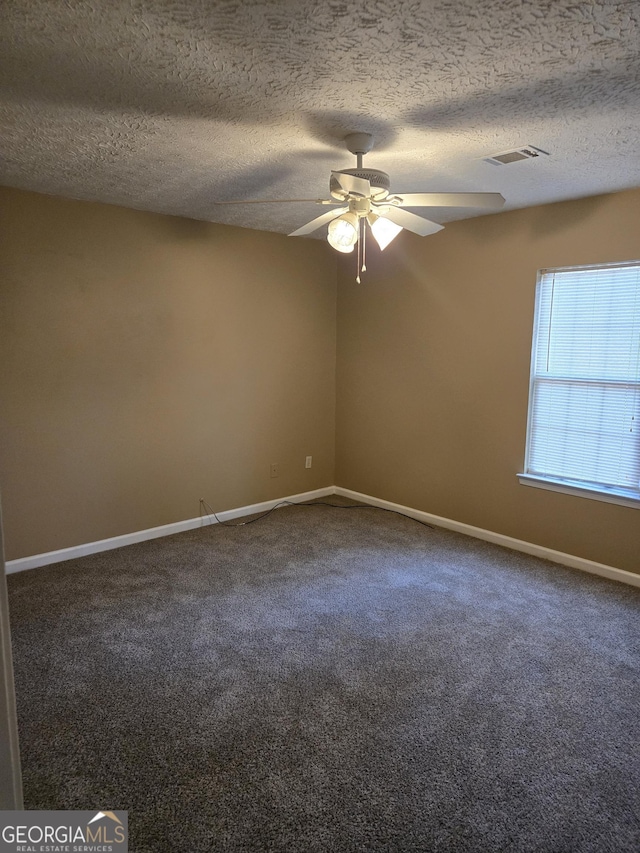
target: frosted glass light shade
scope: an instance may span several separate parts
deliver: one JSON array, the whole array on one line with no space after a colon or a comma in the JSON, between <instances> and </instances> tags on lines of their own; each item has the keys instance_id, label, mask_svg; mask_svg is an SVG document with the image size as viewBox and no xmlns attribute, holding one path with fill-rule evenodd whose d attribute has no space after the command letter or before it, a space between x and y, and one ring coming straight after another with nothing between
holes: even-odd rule
<instances>
[{"instance_id":1,"label":"frosted glass light shade","mask_svg":"<svg viewBox=\"0 0 640 853\"><path fill-rule=\"evenodd\" d=\"M381 250L384 250L395 237L403 230L402 227L381 216L376 218L371 227L372 233L378 244Z\"/></svg>"},{"instance_id":2,"label":"frosted glass light shade","mask_svg":"<svg viewBox=\"0 0 640 853\"><path fill-rule=\"evenodd\" d=\"M332 247L340 251L347 252L352 251L354 246L358 239L358 218L356 214L348 212L333 220L329 225L327 239Z\"/></svg>"}]
</instances>

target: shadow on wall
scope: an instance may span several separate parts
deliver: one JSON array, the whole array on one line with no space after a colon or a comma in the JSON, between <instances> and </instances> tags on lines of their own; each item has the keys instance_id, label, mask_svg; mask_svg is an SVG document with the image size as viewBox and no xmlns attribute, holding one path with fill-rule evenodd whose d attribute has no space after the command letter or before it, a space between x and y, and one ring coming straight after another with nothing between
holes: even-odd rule
<instances>
[{"instance_id":1,"label":"shadow on wall","mask_svg":"<svg viewBox=\"0 0 640 853\"><path fill-rule=\"evenodd\" d=\"M574 230L577 225L589 221L596 213L607 205L612 198L621 193L610 193L601 195L513 210L447 224L449 229L465 223L469 224L465 238L479 245L486 243L487 239L495 233L494 224L499 222L500 239L520 236L529 239L538 237L543 238Z\"/></svg>"},{"instance_id":2,"label":"shadow on wall","mask_svg":"<svg viewBox=\"0 0 640 853\"><path fill-rule=\"evenodd\" d=\"M158 229L175 240L182 241L200 241L204 239L213 237L212 223L202 220L198 220L185 217L166 215L158 215L155 219Z\"/></svg>"},{"instance_id":3,"label":"shadow on wall","mask_svg":"<svg viewBox=\"0 0 640 853\"><path fill-rule=\"evenodd\" d=\"M542 206L529 209L530 231L532 236L547 237L565 230L572 230L576 225L588 221L612 199L612 193L598 196L581 199L576 203L572 202L560 202L556 204Z\"/></svg>"}]
</instances>

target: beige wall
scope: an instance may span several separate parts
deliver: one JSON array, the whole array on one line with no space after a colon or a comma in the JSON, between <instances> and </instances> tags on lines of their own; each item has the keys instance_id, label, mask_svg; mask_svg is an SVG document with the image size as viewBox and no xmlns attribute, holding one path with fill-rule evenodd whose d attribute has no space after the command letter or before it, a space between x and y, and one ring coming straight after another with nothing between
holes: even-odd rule
<instances>
[{"instance_id":1,"label":"beige wall","mask_svg":"<svg viewBox=\"0 0 640 853\"><path fill-rule=\"evenodd\" d=\"M523 467L536 270L545 267L640 259L640 190L451 223L440 234L423 239L404 232L384 254L368 251L368 272L359 286L355 283L352 257L340 262L338 297L337 450L336 481L339 485L503 534L627 570L640 572L640 510L521 486L515 476Z\"/></svg>"},{"instance_id":2,"label":"beige wall","mask_svg":"<svg viewBox=\"0 0 640 853\"><path fill-rule=\"evenodd\" d=\"M218 511L332 484L334 477L335 325L336 276L334 255L326 244L17 191L1 189L2 241L0 252L0 485L3 503L7 560L40 553L198 516L201 496ZM271 462L280 464L280 477L270 479ZM313 455L313 469L304 469L305 455Z\"/></svg>"},{"instance_id":3,"label":"beige wall","mask_svg":"<svg viewBox=\"0 0 640 853\"><path fill-rule=\"evenodd\" d=\"M530 351L536 270L542 267L640 258L640 191L455 222L439 234L422 239L403 233L382 256L369 247L368 271L357 286L353 257L341 259L338 277L338 385L335 417L336 258L323 241L302 240L10 190L0 190L2 217L0 263L0 488L3 497L7 559L14 559L197 516L200 496L221 510L334 484L624 569L640 572L640 511L521 486L515 476L523 464ZM269 463L280 463L280 477L270 479ZM313 454L313 469L303 469L307 454ZM334 477L334 424L338 433Z\"/></svg>"}]
</instances>

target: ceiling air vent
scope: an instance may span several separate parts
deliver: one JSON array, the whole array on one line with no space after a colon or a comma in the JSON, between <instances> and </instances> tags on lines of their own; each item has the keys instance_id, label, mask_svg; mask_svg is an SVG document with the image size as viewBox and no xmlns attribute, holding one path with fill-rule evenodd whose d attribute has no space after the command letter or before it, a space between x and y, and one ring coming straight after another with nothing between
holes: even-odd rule
<instances>
[{"instance_id":1,"label":"ceiling air vent","mask_svg":"<svg viewBox=\"0 0 640 853\"><path fill-rule=\"evenodd\" d=\"M548 152L533 146L528 146L523 148L507 151L484 158L486 162L496 165L506 165L523 160L536 158L542 155L548 156Z\"/></svg>"}]
</instances>

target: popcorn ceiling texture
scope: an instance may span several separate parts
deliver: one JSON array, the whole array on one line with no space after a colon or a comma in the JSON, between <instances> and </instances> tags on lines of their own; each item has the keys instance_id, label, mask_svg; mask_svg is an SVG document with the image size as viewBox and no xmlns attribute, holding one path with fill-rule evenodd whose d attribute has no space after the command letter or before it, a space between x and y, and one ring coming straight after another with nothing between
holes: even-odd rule
<instances>
[{"instance_id":1,"label":"popcorn ceiling texture","mask_svg":"<svg viewBox=\"0 0 640 853\"><path fill-rule=\"evenodd\" d=\"M45 193L106 202L158 212L287 233L321 212L315 204L216 206L214 200L327 197L329 171L356 165L342 141L346 133L361 129L375 134L376 145L364 164L390 172L394 191L499 191L506 197L508 209L640 186L640 4L633 2L478 0L369 0L363 3L308 0L222 2L155 0L3 0L0 9L0 129L3 137L0 183ZM552 155L500 168L486 163L483 157L532 143ZM464 210L431 210L428 217L443 222L478 213Z\"/></svg>"}]
</instances>

